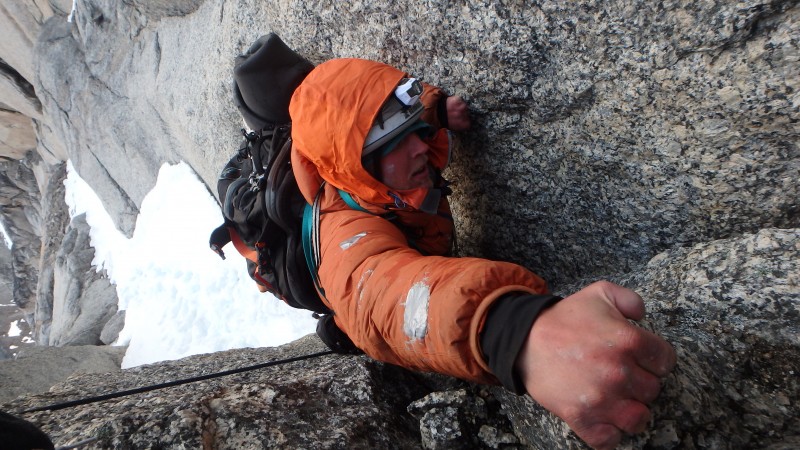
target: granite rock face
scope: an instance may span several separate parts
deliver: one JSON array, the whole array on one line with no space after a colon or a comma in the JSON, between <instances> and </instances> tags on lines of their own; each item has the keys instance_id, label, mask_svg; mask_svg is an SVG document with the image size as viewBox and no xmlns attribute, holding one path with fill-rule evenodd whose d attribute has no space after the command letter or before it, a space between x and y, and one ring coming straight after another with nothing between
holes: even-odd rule
<instances>
[{"instance_id":1,"label":"granite rock face","mask_svg":"<svg viewBox=\"0 0 800 450\"><path fill-rule=\"evenodd\" d=\"M191 384L52 413L33 413L24 417L41 426L58 446L93 437L101 438L96 446L100 448L329 448L419 448L419 424L404 410L409 403L431 391L424 379L401 369L373 362L363 357L326 356L319 358ZM2 407L8 411L96 394L137 387L145 383L157 383L258 364L320 351L325 347L316 337L310 336L288 346L276 349L244 349L194 357L124 370L117 375L86 375L76 376L50 389L49 393L21 399ZM91 420L103 416L110 420Z\"/></svg>"},{"instance_id":2,"label":"granite rock face","mask_svg":"<svg viewBox=\"0 0 800 450\"><path fill-rule=\"evenodd\" d=\"M159 2L126 3L93 0L81 3L74 26L55 16L43 28L38 45L37 93L79 172L92 182L122 230L129 233L143 196L153 185L159 165L166 161L186 160L210 187L236 141L241 123L230 101L232 59L260 35L273 30L314 62L350 56L383 60L469 98L476 121L475 130L463 136L450 176L456 181L454 198L464 253L520 262L557 284L580 277L628 272L663 250L727 237L771 226L792 227L798 225L798 115L797 40L800 12L796 1L708 2L661 1L649 15L649 2L608 1L512 3L467 2L457 9L439 1L410 5L363 1L346 7L335 1L275 3L271 8L255 2L184 1L167 11ZM180 19L168 15L177 11L186 13Z\"/></svg>"},{"instance_id":3,"label":"granite rock face","mask_svg":"<svg viewBox=\"0 0 800 450\"><path fill-rule=\"evenodd\" d=\"M52 274L42 274L41 280L51 276L52 289L40 289L40 293L52 293L52 299L39 299L38 305L52 304L52 309L48 315L42 306L35 319L38 331L36 341L43 345L57 346L76 345L102 345L101 332L117 311L117 296L116 289L103 274L96 271L92 264L94 250L90 245L89 228L84 215L79 215L72 220L56 254Z\"/></svg>"},{"instance_id":4,"label":"granite rock face","mask_svg":"<svg viewBox=\"0 0 800 450\"><path fill-rule=\"evenodd\" d=\"M41 207L41 192L35 175L36 163L39 159L36 153L30 151L26 159L16 161L12 160L0 161L0 206L3 216L3 224L11 240L17 244L12 247L10 264L13 275L11 288L14 302L19 306L33 311L36 301L36 285L38 277L42 230Z\"/></svg>"},{"instance_id":5,"label":"granite rock face","mask_svg":"<svg viewBox=\"0 0 800 450\"><path fill-rule=\"evenodd\" d=\"M100 438L99 448L199 447L206 444L218 448L339 448L528 448L567 449L586 448L564 424L527 397L517 397L498 387L477 386L439 376L419 374L374 362L364 357L328 356L291 364L67 410L27 415L60 445L92 437ZM653 406L653 421L647 433L623 441L621 449L684 449L795 448L800 441L800 357L800 229L765 229L758 233L665 252L656 257L634 275L615 280L643 294L649 313L642 325L665 336L675 347L679 357L677 369L665 380L662 394ZM311 353L324 349L314 335L278 349L236 350L124 370L117 376L78 376L52 388L48 394L26 397L2 407L12 411L136 387L143 382L157 383Z\"/></svg>"},{"instance_id":6,"label":"granite rock face","mask_svg":"<svg viewBox=\"0 0 800 450\"><path fill-rule=\"evenodd\" d=\"M98 193L120 229L130 236L140 205L164 162L186 161L210 187L237 144L242 123L230 99L233 58L259 36L273 31L315 63L339 56L382 60L468 98L476 127L459 137L448 177L454 181L452 201L463 254L520 262L548 279L556 291L567 294L600 277L615 280L639 291L649 301L649 326L674 343L681 363L666 383L650 433L624 444L631 448L798 448L798 275L800 84L800 2L793 0L726 2L718 0L535 2L390 2L178 0L80 0L73 22L65 21L71 1L24 0L0 10L0 26L11 33L0 44L0 124L2 221L17 244L11 252L14 302L45 318L57 271L55 263L67 223L52 197L67 158ZM275 386L248 378L234 385L207 383L203 389L180 390L173 402L160 394L120 402L111 415L94 406L75 412L34 415L62 443L91 430L105 446L208 445L362 446L493 447L520 445L542 448L580 448L561 422L526 400L472 386L441 394L429 386L419 390L407 373L355 358L353 363L326 362L327 375L294 374ZM178 375L270 355L254 349L139 369ZM47 400L132 385L125 371L119 382L88 376L56 389ZM324 410L311 403L338 385L329 403L350 414L366 408L368 416L331 416L329 427L317 432L309 418ZM280 408L296 413L294 427L274 424ZM408 389L393 404L379 393L387 389ZM516 432L494 421L507 414ZM385 418L384 410L404 418L397 423Z\"/></svg>"},{"instance_id":7,"label":"granite rock face","mask_svg":"<svg viewBox=\"0 0 800 450\"><path fill-rule=\"evenodd\" d=\"M454 178L467 177L458 193L458 214L464 218L467 251L490 257L521 262L557 284L580 277L599 277L632 270L663 250L756 231L767 226L796 227L800 221L798 210L800 163L798 144L798 36L800 32L800 10L795 2L658 2L588 2L566 6L562 3L540 2L538 7L522 8L510 42L485 57L493 63L472 76L485 87L465 85L485 129L463 139L466 151L453 170ZM498 19L498 31L506 29ZM531 51L517 52L521 45Z\"/></svg>"},{"instance_id":8,"label":"granite rock face","mask_svg":"<svg viewBox=\"0 0 800 450\"><path fill-rule=\"evenodd\" d=\"M3 182L0 198L4 225L14 243L9 255L1 260L4 272L10 274L4 288L10 290L12 302L21 310L10 313L16 318L22 318L31 329L30 335L39 345L101 345L100 332L116 311L117 297L115 288L91 266L95 251L90 245L88 224L81 215L71 223L64 197L64 181L66 177L66 164L48 165L34 152L29 152L25 160L0 162L0 178Z\"/></svg>"},{"instance_id":9,"label":"granite rock face","mask_svg":"<svg viewBox=\"0 0 800 450\"><path fill-rule=\"evenodd\" d=\"M643 325L663 336L675 347L678 357L677 369L665 380L662 393L653 410L654 419L650 431L627 442L627 448L671 449L682 448L708 448L727 449L750 448L794 448L800 441L800 377L800 229L764 229L757 233L664 252L655 257L635 274L621 277L616 281L639 292L646 301L649 315ZM537 448L581 448L574 435L565 440L568 430L561 421L528 400L496 390L524 442ZM554 430L561 428L564 436Z\"/></svg>"},{"instance_id":10,"label":"granite rock face","mask_svg":"<svg viewBox=\"0 0 800 450\"><path fill-rule=\"evenodd\" d=\"M21 350L15 359L0 361L0 403L8 402L22 395L45 393L53 386L66 380L73 375L92 373L106 374L118 371L125 352L125 347L97 346L74 346L63 348L32 346Z\"/></svg>"}]
</instances>

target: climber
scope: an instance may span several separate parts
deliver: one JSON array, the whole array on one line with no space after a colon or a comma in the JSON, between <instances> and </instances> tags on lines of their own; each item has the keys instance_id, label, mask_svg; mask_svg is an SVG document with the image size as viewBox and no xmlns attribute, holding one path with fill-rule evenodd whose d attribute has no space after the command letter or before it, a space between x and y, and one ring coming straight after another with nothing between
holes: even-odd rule
<instances>
[{"instance_id":1,"label":"climber","mask_svg":"<svg viewBox=\"0 0 800 450\"><path fill-rule=\"evenodd\" d=\"M454 230L447 199L448 187L441 174L449 159L448 129L459 132L470 127L466 103L389 66L365 60L337 59L321 64L312 71L294 93L290 107L293 124L292 167L305 199L320 208L318 276L321 298L334 311L336 324L370 357L416 370L437 372L479 383L501 384L518 395L526 393L563 420L588 444L597 448L614 448L624 433L644 432L651 415L648 406L660 392L661 379L669 374L677 359L671 346L660 337L628 322L644 318L644 303L636 293L608 282L597 282L563 299L550 293L545 281L525 268L511 263L450 256Z\"/></svg>"}]
</instances>

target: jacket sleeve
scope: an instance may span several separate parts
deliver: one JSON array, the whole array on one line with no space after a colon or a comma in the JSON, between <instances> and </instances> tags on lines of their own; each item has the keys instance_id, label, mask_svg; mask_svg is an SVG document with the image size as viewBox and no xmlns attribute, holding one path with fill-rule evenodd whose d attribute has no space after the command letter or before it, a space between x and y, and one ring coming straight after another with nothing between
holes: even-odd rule
<instances>
[{"instance_id":1,"label":"jacket sleeve","mask_svg":"<svg viewBox=\"0 0 800 450\"><path fill-rule=\"evenodd\" d=\"M480 383L498 383L485 361L480 348L480 334L490 306L497 298L509 292L547 293L547 287L543 280L519 265L473 258L459 258L421 255L409 247L403 234L385 219L354 210L343 210L322 215L321 224L321 265L319 271L321 285L334 312L337 325L348 334L355 344L373 358L415 370L433 371Z\"/></svg>"},{"instance_id":2,"label":"jacket sleeve","mask_svg":"<svg viewBox=\"0 0 800 450\"><path fill-rule=\"evenodd\" d=\"M423 82L423 92L420 99L424 106L424 110L421 119L431 125L437 128L447 128L447 119L446 100L448 96L441 88Z\"/></svg>"},{"instance_id":3,"label":"jacket sleeve","mask_svg":"<svg viewBox=\"0 0 800 450\"><path fill-rule=\"evenodd\" d=\"M550 295L533 295L528 293L512 292L505 294L495 301L488 313L480 339L483 355L491 371L504 387L510 391L519 395L525 394L526 390L522 379L515 369L515 364L518 356L528 337L534 322L542 311L560 300L561 297Z\"/></svg>"}]
</instances>

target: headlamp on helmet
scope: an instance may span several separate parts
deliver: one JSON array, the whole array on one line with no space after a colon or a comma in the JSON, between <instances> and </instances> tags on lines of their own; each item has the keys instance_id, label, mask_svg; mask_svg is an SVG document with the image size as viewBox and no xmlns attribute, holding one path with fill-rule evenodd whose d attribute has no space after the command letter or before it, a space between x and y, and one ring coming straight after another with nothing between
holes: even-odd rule
<instances>
[{"instance_id":1,"label":"headlamp on helmet","mask_svg":"<svg viewBox=\"0 0 800 450\"><path fill-rule=\"evenodd\" d=\"M395 90L394 95L400 102L407 106L411 106L417 103L423 90L421 83L414 78L404 78Z\"/></svg>"},{"instance_id":2,"label":"headlamp on helmet","mask_svg":"<svg viewBox=\"0 0 800 450\"><path fill-rule=\"evenodd\" d=\"M401 133L416 122L423 112L424 107L419 98L423 91L422 85L416 78L403 78L397 87L381 108L366 138L363 149L362 157L366 156L379 148Z\"/></svg>"}]
</instances>

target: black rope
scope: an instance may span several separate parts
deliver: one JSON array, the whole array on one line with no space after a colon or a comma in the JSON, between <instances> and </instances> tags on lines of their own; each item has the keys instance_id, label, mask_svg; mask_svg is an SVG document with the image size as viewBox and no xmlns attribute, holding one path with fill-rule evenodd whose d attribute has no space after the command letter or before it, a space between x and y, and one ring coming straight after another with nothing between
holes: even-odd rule
<instances>
[{"instance_id":1,"label":"black rope","mask_svg":"<svg viewBox=\"0 0 800 450\"><path fill-rule=\"evenodd\" d=\"M252 366L215 373L179 380L112 393L45 406L23 410L19 414L42 411L55 411L81 405L89 404L111 399L132 395L175 386L221 377L283 364L334 354L334 352L329 350L312 354L275 361L263 363Z\"/></svg>"}]
</instances>

